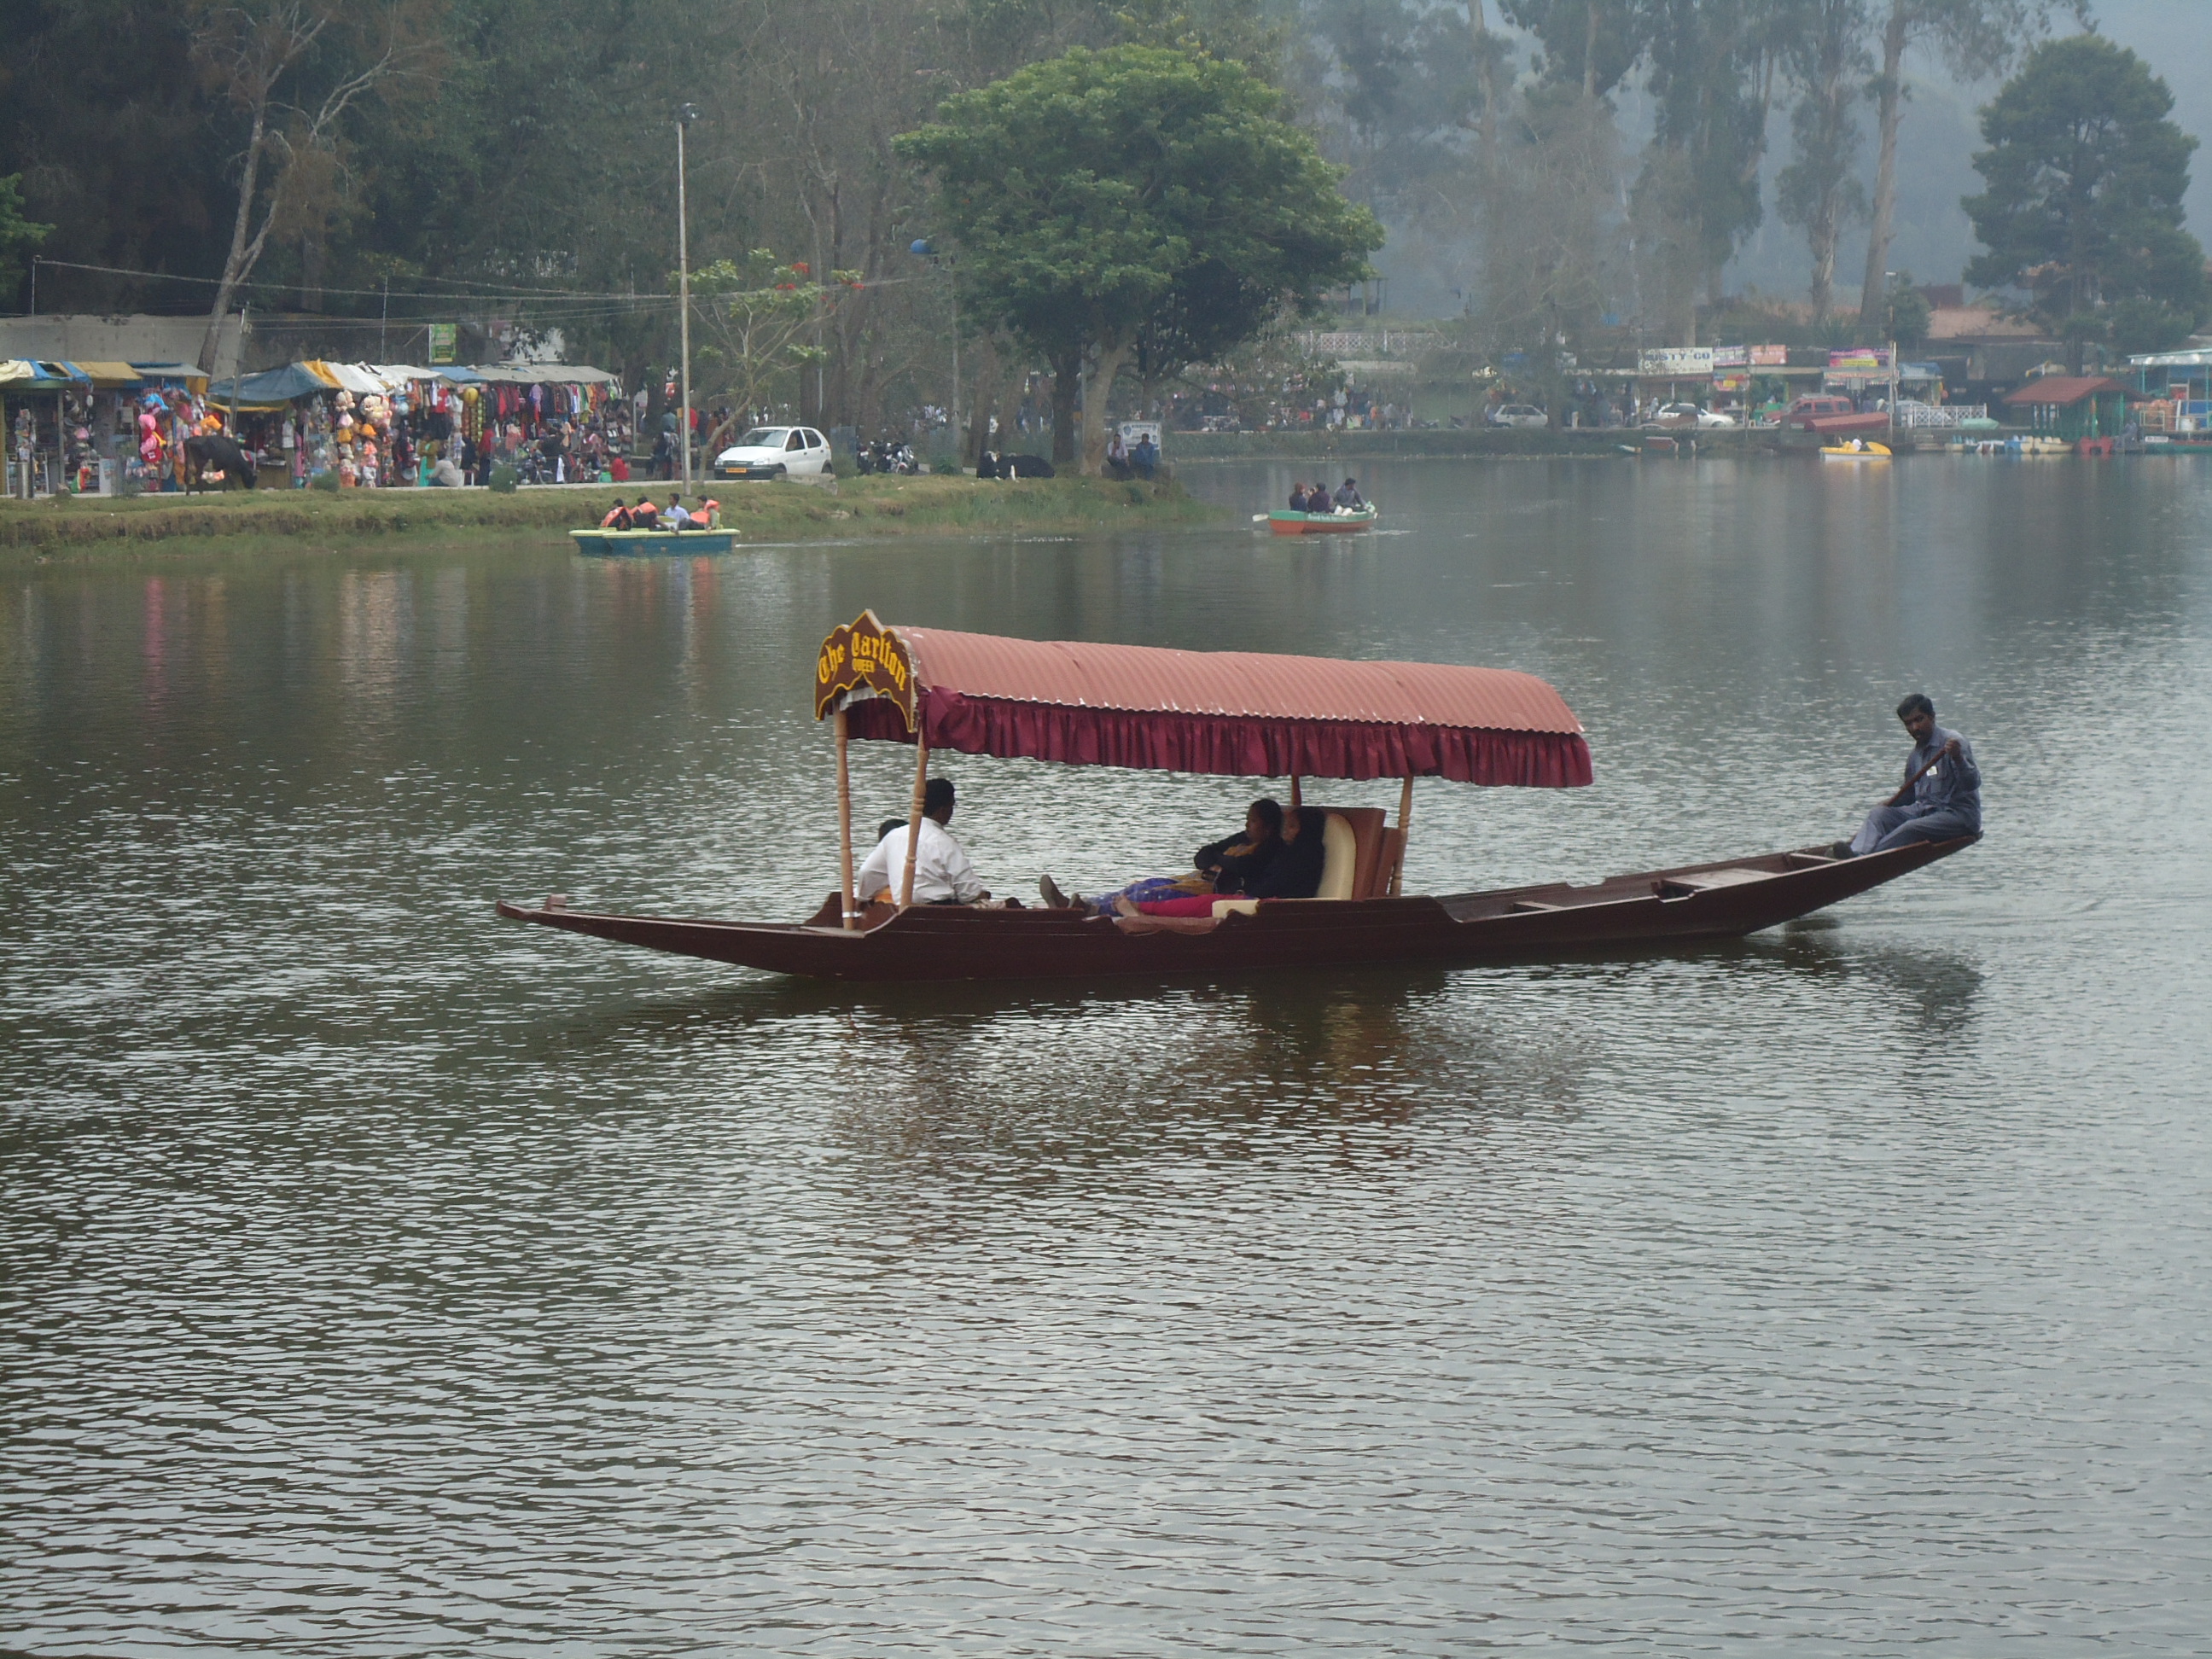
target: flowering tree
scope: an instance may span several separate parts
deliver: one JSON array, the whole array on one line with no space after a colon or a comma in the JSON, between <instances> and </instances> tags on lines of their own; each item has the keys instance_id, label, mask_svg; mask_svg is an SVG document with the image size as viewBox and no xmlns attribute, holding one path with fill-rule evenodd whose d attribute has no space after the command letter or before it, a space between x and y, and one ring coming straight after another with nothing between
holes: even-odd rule
<instances>
[{"instance_id":1,"label":"flowering tree","mask_svg":"<svg viewBox=\"0 0 2212 1659\"><path fill-rule=\"evenodd\" d=\"M695 356L695 373L704 371L707 395L728 398L734 411L708 434L706 447L711 454L735 426L749 422L774 402L780 378L825 361L827 353L816 343L829 311L841 296L860 287L858 272L833 270L829 283L817 282L805 262L780 263L771 250L756 248L740 263L723 259L691 274L696 317L705 326L709 340Z\"/></svg>"}]
</instances>

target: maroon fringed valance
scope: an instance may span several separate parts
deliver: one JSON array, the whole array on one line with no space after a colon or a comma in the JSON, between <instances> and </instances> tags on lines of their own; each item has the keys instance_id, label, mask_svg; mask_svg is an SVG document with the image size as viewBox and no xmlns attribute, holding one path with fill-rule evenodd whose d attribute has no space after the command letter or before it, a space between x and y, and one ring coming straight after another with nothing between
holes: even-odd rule
<instances>
[{"instance_id":1,"label":"maroon fringed valance","mask_svg":"<svg viewBox=\"0 0 2212 1659\"><path fill-rule=\"evenodd\" d=\"M1088 642L1025 641L931 629L886 628L866 614L825 641L817 667L817 714L843 708L852 738L914 742L916 735L902 706L911 686L915 721L932 749L1078 764L1244 776L1308 776L1362 780L1434 775L1479 785L1556 787L1589 785L1592 761L1578 720L1554 689L1532 674L1466 665L1319 659L1254 653L1205 653Z\"/></svg>"},{"instance_id":2,"label":"maroon fringed valance","mask_svg":"<svg viewBox=\"0 0 2212 1659\"><path fill-rule=\"evenodd\" d=\"M1289 720L1263 717L1113 710L975 697L930 688L920 698L921 720L931 749L1066 763L1245 776L1302 775L1354 780L1433 775L1480 785L1553 787L1588 786L1592 781L1591 755L1582 735L1356 722ZM877 699L854 704L848 712L854 738L914 742L894 704Z\"/></svg>"}]
</instances>

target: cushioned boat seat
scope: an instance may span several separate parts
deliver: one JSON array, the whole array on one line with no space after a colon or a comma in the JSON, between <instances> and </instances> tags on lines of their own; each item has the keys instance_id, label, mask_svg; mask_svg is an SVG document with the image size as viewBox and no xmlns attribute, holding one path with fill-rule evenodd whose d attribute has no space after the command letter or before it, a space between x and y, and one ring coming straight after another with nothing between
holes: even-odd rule
<instances>
[{"instance_id":1,"label":"cushioned boat seat","mask_svg":"<svg viewBox=\"0 0 2212 1659\"><path fill-rule=\"evenodd\" d=\"M1328 900L1345 900L1355 896L1359 853L1358 836L1341 813L1331 811L1325 820L1324 840L1326 856L1320 886L1314 896Z\"/></svg>"}]
</instances>

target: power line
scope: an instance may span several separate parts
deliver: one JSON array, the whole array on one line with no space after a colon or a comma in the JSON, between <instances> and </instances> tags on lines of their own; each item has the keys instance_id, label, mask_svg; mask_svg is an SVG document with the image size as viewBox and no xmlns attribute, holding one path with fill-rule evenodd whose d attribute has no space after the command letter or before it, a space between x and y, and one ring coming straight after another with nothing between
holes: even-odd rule
<instances>
[{"instance_id":1,"label":"power line","mask_svg":"<svg viewBox=\"0 0 2212 1659\"><path fill-rule=\"evenodd\" d=\"M318 287L312 290L319 295L434 301L449 305L476 301L495 305L535 298L622 302L617 310L597 314L618 314L621 308L676 306L678 298L672 294L608 292L522 288L501 289L481 287L467 293ZM64 261L33 255L32 265L216 288L222 284L216 279ZM302 290L301 283L250 278L234 284L235 289ZM908 277L884 277L850 285L865 289L907 285L917 279ZM422 276L422 282L462 281Z\"/></svg>"},{"instance_id":2,"label":"power line","mask_svg":"<svg viewBox=\"0 0 2212 1659\"><path fill-rule=\"evenodd\" d=\"M620 301L640 305L675 304L674 295L523 288L501 289L481 287L471 293L391 290L388 296L453 302L479 300L499 302L537 297L599 301ZM210 287L221 287L221 280L64 261L34 256L34 264L48 267ZM316 293L355 297L384 297L387 291L382 289L318 288ZM234 289L301 289L300 283L247 279L234 284ZM423 277L424 281L459 280Z\"/></svg>"}]
</instances>

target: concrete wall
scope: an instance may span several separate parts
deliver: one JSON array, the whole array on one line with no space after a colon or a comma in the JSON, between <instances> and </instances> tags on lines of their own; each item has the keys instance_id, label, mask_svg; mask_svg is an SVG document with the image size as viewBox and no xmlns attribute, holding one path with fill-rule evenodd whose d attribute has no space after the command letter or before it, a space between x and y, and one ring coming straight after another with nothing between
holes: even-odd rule
<instances>
[{"instance_id":1,"label":"concrete wall","mask_svg":"<svg viewBox=\"0 0 2212 1659\"><path fill-rule=\"evenodd\" d=\"M59 314L52 315L0 317L0 358L109 362L196 362L206 331L206 317L169 317L143 315ZM239 319L227 316L219 338L215 374L228 375L235 373L240 355Z\"/></svg>"}]
</instances>

